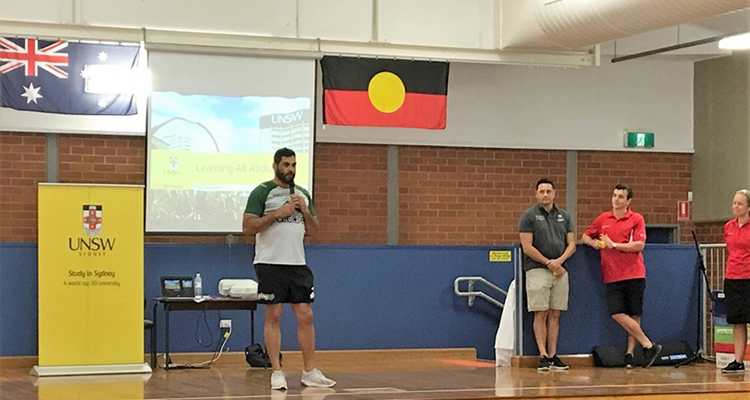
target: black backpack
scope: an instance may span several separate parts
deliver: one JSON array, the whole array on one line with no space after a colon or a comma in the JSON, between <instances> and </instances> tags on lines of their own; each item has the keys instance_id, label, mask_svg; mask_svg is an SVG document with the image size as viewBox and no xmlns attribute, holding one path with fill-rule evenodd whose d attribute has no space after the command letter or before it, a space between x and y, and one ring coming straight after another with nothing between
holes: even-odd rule
<instances>
[{"instance_id":1,"label":"black backpack","mask_svg":"<svg viewBox=\"0 0 750 400\"><path fill-rule=\"evenodd\" d=\"M689 359L691 360L695 359L695 354L689 345L684 341L673 341L671 342L665 342L659 357L654 362L653 366L673 365L677 365ZM624 367L625 348L615 346L598 346L593 349L593 356L596 367ZM644 361L643 358L643 350L641 346L637 345L634 352L634 358L637 365L642 365Z\"/></svg>"},{"instance_id":2,"label":"black backpack","mask_svg":"<svg viewBox=\"0 0 750 400\"><path fill-rule=\"evenodd\" d=\"M245 348L245 354L247 363L252 367L261 368L270 368L271 366L270 360L268 354L263 348L261 344L256 343L251 345L250 345ZM280 352L279 356L279 360L281 363L282 355Z\"/></svg>"}]
</instances>

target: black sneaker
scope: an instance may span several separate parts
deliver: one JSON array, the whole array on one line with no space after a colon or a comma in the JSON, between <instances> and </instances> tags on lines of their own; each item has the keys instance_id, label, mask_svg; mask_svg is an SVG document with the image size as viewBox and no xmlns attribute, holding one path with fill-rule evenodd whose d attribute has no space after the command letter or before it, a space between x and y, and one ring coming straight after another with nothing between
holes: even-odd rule
<instances>
[{"instance_id":1,"label":"black sneaker","mask_svg":"<svg viewBox=\"0 0 750 400\"><path fill-rule=\"evenodd\" d=\"M635 366L635 362L633 354L627 353L626 352L625 359L625 368L632 368Z\"/></svg>"},{"instance_id":2,"label":"black sneaker","mask_svg":"<svg viewBox=\"0 0 750 400\"><path fill-rule=\"evenodd\" d=\"M569 366L564 363L557 355L554 356L548 359L550 361L551 365L550 364L550 369L555 370L565 370L569 369Z\"/></svg>"},{"instance_id":3,"label":"black sneaker","mask_svg":"<svg viewBox=\"0 0 750 400\"><path fill-rule=\"evenodd\" d=\"M644 349L644 363L643 367L648 368L654 363L660 354L663 347L661 344L652 343L652 345L650 348Z\"/></svg>"},{"instance_id":4,"label":"black sneaker","mask_svg":"<svg viewBox=\"0 0 750 400\"><path fill-rule=\"evenodd\" d=\"M732 362L722 369L722 373L744 373L745 370L744 363L740 363L736 361L732 361Z\"/></svg>"},{"instance_id":5,"label":"black sneaker","mask_svg":"<svg viewBox=\"0 0 750 400\"><path fill-rule=\"evenodd\" d=\"M552 362L549 358L545 357L541 357L537 367L538 372L539 371L549 371L551 367L552 363Z\"/></svg>"}]
</instances>

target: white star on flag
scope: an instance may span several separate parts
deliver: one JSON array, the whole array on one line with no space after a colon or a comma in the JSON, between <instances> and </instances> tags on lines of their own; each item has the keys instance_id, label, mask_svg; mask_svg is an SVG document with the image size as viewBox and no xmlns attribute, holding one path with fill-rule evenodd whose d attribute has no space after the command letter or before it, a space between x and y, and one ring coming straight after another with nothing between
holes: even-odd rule
<instances>
[{"instance_id":1,"label":"white star on flag","mask_svg":"<svg viewBox=\"0 0 750 400\"><path fill-rule=\"evenodd\" d=\"M102 51L98 53L98 58L100 62L106 62L108 58L108 56L106 52Z\"/></svg>"},{"instance_id":2,"label":"white star on flag","mask_svg":"<svg viewBox=\"0 0 750 400\"><path fill-rule=\"evenodd\" d=\"M107 107L108 103L109 102L105 99L103 98L98 100L98 105L100 108L104 108Z\"/></svg>"},{"instance_id":3,"label":"white star on flag","mask_svg":"<svg viewBox=\"0 0 750 400\"><path fill-rule=\"evenodd\" d=\"M38 104L37 99L42 98L44 97L39 93L40 87L35 88L32 82L31 84L30 82L29 87L23 86L25 91L21 96L27 98L27 104L28 104L32 101L36 104Z\"/></svg>"}]
</instances>

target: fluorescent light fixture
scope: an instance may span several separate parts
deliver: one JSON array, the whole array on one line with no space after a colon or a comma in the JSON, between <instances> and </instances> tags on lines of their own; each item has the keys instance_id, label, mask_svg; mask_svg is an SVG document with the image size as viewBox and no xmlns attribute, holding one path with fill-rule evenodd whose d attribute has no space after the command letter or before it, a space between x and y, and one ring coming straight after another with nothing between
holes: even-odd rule
<instances>
[{"instance_id":1,"label":"fluorescent light fixture","mask_svg":"<svg viewBox=\"0 0 750 400\"><path fill-rule=\"evenodd\" d=\"M746 33L723 38L719 42L719 49L739 50L750 49L750 32Z\"/></svg>"}]
</instances>

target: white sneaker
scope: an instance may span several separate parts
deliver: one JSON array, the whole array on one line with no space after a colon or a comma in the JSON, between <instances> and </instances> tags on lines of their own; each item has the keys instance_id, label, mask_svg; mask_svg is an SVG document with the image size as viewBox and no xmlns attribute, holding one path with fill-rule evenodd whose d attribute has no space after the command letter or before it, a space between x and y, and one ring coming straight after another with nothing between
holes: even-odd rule
<instances>
[{"instance_id":1,"label":"white sneaker","mask_svg":"<svg viewBox=\"0 0 750 400\"><path fill-rule=\"evenodd\" d=\"M312 371L308 372L303 371L301 378L301 384L305 386L310 387L329 388L334 386L336 382L326 377L315 367Z\"/></svg>"},{"instance_id":2,"label":"white sneaker","mask_svg":"<svg viewBox=\"0 0 750 400\"><path fill-rule=\"evenodd\" d=\"M271 379L271 389L276 390L287 390L287 382L285 374L282 370L277 370L272 372Z\"/></svg>"}]
</instances>

